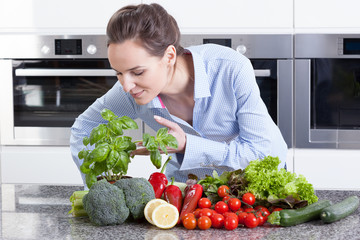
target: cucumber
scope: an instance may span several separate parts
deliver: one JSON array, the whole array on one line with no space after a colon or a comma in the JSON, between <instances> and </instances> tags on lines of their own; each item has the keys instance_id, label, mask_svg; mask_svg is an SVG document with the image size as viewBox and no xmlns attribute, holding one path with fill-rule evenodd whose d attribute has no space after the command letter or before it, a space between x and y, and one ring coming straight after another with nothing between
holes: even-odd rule
<instances>
[{"instance_id":1,"label":"cucumber","mask_svg":"<svg viewBox=\"0 0 360 240\"><path fill-rule=\"evenodd\" d=\"M328 200L322 200L302 208L296 209L285 209L280 211L276 211L270 214L268 218L268 222L272 224L283 226L285 227L292 226L320 218L320 214L323 209L330 206L331 202Z\"/></svg>"},{"instance_id":2,"label":"cucumber","mask_svg":"<svg viewBox=\"0 0 360 240\"><path fill-rule=\"evenodd\" d=\"M347 198L340 202L325 208L321 211L320 217L323 222L326 223L331 223L337 221L346 217L356 211L359 206L359 198L356 196L352 196Z\"/></svg>"}]
</instances>

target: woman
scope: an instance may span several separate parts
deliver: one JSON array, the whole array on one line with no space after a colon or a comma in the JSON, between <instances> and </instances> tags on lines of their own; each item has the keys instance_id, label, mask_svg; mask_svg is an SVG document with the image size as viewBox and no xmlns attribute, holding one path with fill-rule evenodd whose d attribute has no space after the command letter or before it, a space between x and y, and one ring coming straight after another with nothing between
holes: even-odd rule
<instances>
[{"instance_id":1,"label":"woman","mask_svg":"<svg viewBox=\"0 0 360 240\"><path fill-rule=\"evenodd\" d=\"M213 44L207 44L184 49L179 45L180 33L176 21L158 4L127 6L117 11L111 18L107 27L109 61L119 80L105 95L98 99L82 114L77 118L72 128L71 149L74 160L79 167L81 163L77 156L82 147L82 138L89 135L92 128L103 122L100 111L106 107L119 116L125 115L134 119L139 118L155 130L165 126L178 142L178 148L170 151L174 156L167 166L166 173L168 177L174 176L176 181L186 181L190 172L201 178L212 173L215 168L220 175L223 171L245 168L251 160L261 159L268 155L277 156L282 162L280 168L285 166L287 147L278 128L272 120L261 98L250 61L244 56L229 48ZM145 149L136 149L133 154L147 154Z\"/></svg>"}]
</instances>

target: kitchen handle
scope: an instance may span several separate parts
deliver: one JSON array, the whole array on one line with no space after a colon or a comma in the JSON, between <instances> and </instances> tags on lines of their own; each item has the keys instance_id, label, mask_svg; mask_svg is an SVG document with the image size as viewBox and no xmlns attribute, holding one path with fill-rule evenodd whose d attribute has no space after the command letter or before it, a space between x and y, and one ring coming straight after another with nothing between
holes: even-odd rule
<instances>
[{"instance_id":1,"label":"kitchen handle","mask_svg":"<svg viewBox=\"0 0 360 240\"><path fill-rule=\"evenodd\" d=\"M37 69L33 68L35 69L16 69L15 71L15 75L18 76L116 76L116 72L114 70L110 69Z\"/></svg>"},{"instance_id":2,"label":"kitchen handle","mask_svg":"<svg viewBox=\"0 0 360 240\"><path fill-rule=\"evenodd\" d=\"M255 74L255 77L270 77L271 75L271 70L269 69L256 69L254 70Z\"/></svg>"}]
</instances>

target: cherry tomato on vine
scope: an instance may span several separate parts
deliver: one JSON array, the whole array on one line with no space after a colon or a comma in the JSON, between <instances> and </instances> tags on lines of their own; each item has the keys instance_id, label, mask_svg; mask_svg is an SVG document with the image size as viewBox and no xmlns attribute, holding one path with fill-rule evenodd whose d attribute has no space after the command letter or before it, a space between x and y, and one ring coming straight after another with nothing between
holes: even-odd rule
<instances>
[{"instance_id":1,"label":"cherry tomato on vine","mask_svg":"<svg viewBox=\"0 0 360 240\"><path fill-rule=\"evenodd\" d=\"M230 197L231 196L227 195L226 196L222 198L222 202L223 200L226 204L230 198Z\"/></svg>"},{"instance_id":2,"label":"cherry tomato on vine","mask_svg":"<svg viewBox=\"0 0 360 240\"><path fill-rule=\"evenodd\" d=\"M266 207L262 206L258 206L254 208L258 213L258 215L260 214L267 219L267 218L270 214L270 212Z\"/></svg>"},{"instance_id":3,"label":"cherry tomato on vine","mask_svg":"<svg viewBox=\"0 0 360 240\"><path fill-rule=\"evenodd\" d=\"M247 217L248 213L246 212L237 212L238 214L238 222L239 224L243 224L244 226L245 218Z\"/></svg>"},{"instance_id":4,"label":"cherry tomato on vine","mask_svg":"<svg viewBox=\"0 0 360 240\"><path fill-rule=\"evenodd\" d=\"M276 211L280 211L284 209L278 207L276 209L275 207L272 211L272 212Z\"/></svg>"},{"instance_id":5,"label":"cherry tomato on vine","mask_svg":"<svg viewBox=\"0 0 360 240\"><path fill-rule=\"evenodd\" d=\"M213 214L213 210L209 208L202 208L199 213L199 217L206 216L211 217Z\"/></svg>"},{"instance_id":6,"label":"cherry tomato on vine","mask_svg":"<svg viewBox=\"0 0 360 240\"><path fill-rule=\"evenodd\" d=\"M229 207L228 206L225 202L221 201L220 201L216 203L214 209L216 212L222 214L229 211Z\"/></svg>"},{"instance_id":7,"label":"cherry tomato on vine","mask_svg":"<svg viewBox=\"0 0 360 240\"><path fill-rule=\"evenodd\" d=\"M255 197L252 193L248 192L249 193L245 193L242 197L242 201L247 204L249 205L253 205L255 202Z\"/></svg>"},{"instance_id":8,"label":"cherry tomato on vine","mask_svg":"<svg viewBox=\"0 0 360 240\"><path fill-rule=\"evenodd\" d=\"M210 218L212 223L212 227L217 228L222 228L224 225L224 219L225 219L223 215L218 213L214 213Z\"/></svg>"},{"instance_id":9,"label":"cherry tomato on vine","mask_svg":"<svg viewBox=\"0 0 360 240\"><path fill-rule=\"evenodd\" d=\"M192 216L186 216L188 217L184 217L182 221L183 226L187 229L191 230L196 228L197 224L196 218Z\"/></svg>"},{"instance_id":10,"label":"cherry tomato on vine","mask_svg":"<svg viewBox=\"0 0 360 240\"><path fill-rule=\"evenodd\" d=\"M229 216L232 216L237 218L237 217L236 213L232 212L226 212L222 214L225 218Z\"/></svg>"},{"instance_id":11,"label":"cherry tomato on vine","mask_svg":"<svg viewBox=\"0 0 360 240\"><path fill-rule=\"evenodd\" d=\"M230 198L227 203L229 207L229 209L235 212L235 211L239 210L240 206L241 208L241 203L240 199L236 198Z\"/></svg>"},{"instance_id":12,"label":"cherry tomato on vine","mask_svg":"<svg viewBox=\"0 0 360 240\"><path fill-rule=\"evenodd\" d=\"M211 206L211 201L207 198L200 198L198 202L198 207L201 208L210 208Z\"/></svg>"},{"instance_id":13,"label":"cherry tomato on vine","mask_svg":"<svg viewBox=\"0 0 360 240\"><path fill-rule=\"evenodd\" d=\"M210 228L212 224L211 220L210 218L206 216L203 216L199 218L197 222L198 227L202 230L205 230Z\"/></svg>"},{"instance_id":14,"label":"cherry tomato on vine","mask_svg":"<svg viewBox=\"0 0 360 240\"><path fill-rule=\"evenodd\" d=\"M266 222L267 218L268 217L265 217L260 214L259 214L257 215L256 215L258 223L258 226L260 226L264 224Z\"/></svg>"},{"instance_id":15,"label":"cherry tomato on vine","mask_svg":"<svg viewBox=\"0 0 360 240\"><path fill-rule=\"evenodd\" d=\"M199 208L195 209L193 213L195 217L195 218L199 218L201 216L199 216L201 209L202 208Z\"/></svg>"},{"instance_id":16,"label":"cherry tomato on vine","mask_svg":"<svg viewBox=\"0 0 360 240\"><path fill-rule=\"evenodd\" d=\"M259 222L258 221L258 220L254 214L252 213L248 213L248 214L245 219L244 221L244 225L249 228L253 228L257 227Z\"/></svg>"},{"instance_id":17,"label":"cherry tomato on vine","mask_svg":"<svg viewBox=\"0 0 360 240\"><path fill-rule=\"evenodd\" d=\"M249 212L254 212L254 209L252 208L246 208L245 207L244 212L251 213Z\"/></svg>"},{"instance_id":18,"label":"cherry tomato on vine","mask_svg":"<svg viewBox=\"0 0 360 240\"><path fill-rule=\"evenodd\" d=\"M218 192L218 196L222 198L230 194L230 190L228 186L226 185L221 185L218 189L217 194Z\"/></svg>"},{"instance_id":19,"label":"cherry tomato on vine","mask_svg":"<svg viewBox=\"0 0 360 240\"><path fill-rule=\"evenodd\" d=\"M235 216L230 216L232 215L225 217L224 224L225 229L230 230L236 229L238 226L238 218Z\"/></svg>"}]
</instances>

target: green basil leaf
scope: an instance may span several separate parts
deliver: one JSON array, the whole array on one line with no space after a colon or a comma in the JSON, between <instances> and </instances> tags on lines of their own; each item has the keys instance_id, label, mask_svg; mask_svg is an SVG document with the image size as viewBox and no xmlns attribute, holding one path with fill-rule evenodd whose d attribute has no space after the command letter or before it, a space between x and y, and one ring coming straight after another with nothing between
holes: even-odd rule
<instances>
[{"instance_id":1,"label":"green basil leaf","mask_svg":"<svg viewBox=\"0 0 360 240\"><path fill-rule=\"evenodd\" d=\"M83 145L86 146L90 143L90 141L89 137L84 137L83 140Z\"/></svg>"},{"instance_id":2,"label":"green basil leaf","mask_svg":"<svg viewBox=\"0 0 360 240\"><path fill-rule=\"evenodd\" d=\"M154 136L150 136L150 137L147 141L145 146L147 150L148 149L150 151L154 151L158 149L158 143L156 141Z\"/></svg>"},{"instance_id":3,"label":"green basil leaf","mask_svg":"<svg viewBox=\"0 0 360 240\"><path fill-rule=\"evenodd\" d=\"M88 162L90 161L84 161L80 167L80 171L85 174L89 174L91 172L91 168L89 167L91 163Z\"/></svg>"},{"instance_id":4,"label":"green basil leaf","mask_svg":"<svg viewBox=\"0 0 360 240\"><path fill-rule=\"evenodd\" d=\"M136 149L137 147L135 143L131 142L130 141L128 148L127 147L126 151L132 151Z\"/></svg>"},{"instance_id":5,"label":"green basil leaf","mask_svg":"<svg viewBox=\"0 0 360 240\"><path fill-rule=\"evenodd\" d=\"M165 144L164 144L162 140L161 142L159 142L160 149L167 155L168 155L167 148Z\"/></svg>"},{"instance_id":6,"label":"green basil leaf","mask_svg":"<svg viewBox=\"0 0 360 240\"><path fill-rule=\"evenodd\" d=\"M151 137L151 135L147 133L144 133L143 136L143 146L146 146L148 143Z\"/></svg>"},{"instance_id":7,"label":"green basil leaf","mask_svg":"<svg viewBox=\"0 0 360 240\"><path fill-rule=\"evenodd\" d=\"M101 112L101 114L102 118L108 121L111 121L113 119L117 118L117 117L111 110L107 109L103 109Z\"/></svg>"},{"instance_id":8,"label":"green basil leaf","mask_svg":"<svg viewBox=\"0 0 360 240\"><path fill-rule=\"evenodd\" d=\"M97 180L97 175L95 175L91 173L87 174L86 175L86 179L85 177L86 181L86 185L88 186L89 189Z\"/></svg>"},{"instance_id":9,"label":"green basil leaf","mask_svg":"<svg viewBox=\"0 0 360 240\"><path fill-rule=\"evenodd\" d=\"M156 168L159 169L161 166L162 158L159 150L157 148L155 151L151 151L150 153L150 157L151 161Z\"/></svg>"},{"instance_id":10,"label":"green basil leaf","mask_svg":"<svg viewBox=\"0 0 360 240\"><path fill-rule=\"evenodd\" d=\"M170 147L176 149L178 148L178 143L176 139L173 135L169 134L168 134L165 139L163 139L164 144L165 144Z\"/></svg>"},{"instance_id":11,"label":"green basil leaf","mask_svg":"<svg viewBox=\"0 0 360 240\"><path fill-rule=\"evenodd\" d=\"M92 171L96 176L99 175L100 175L108 170L107 168L107 164L106 161L101 161L103 162L95 162L93 168L92 167Z\"/></svg>"},{"instance_id":12,"label":"green basil leaf","mask_svg":"<svg viewBox=\"0 0 360 240\"><path fill-rule=\"evenodd\" d=\"M105 124L100 124L100 125L96 127L91 131L90 138L90 144L93 145L93 144L98 142L104 138L106 137L107 133L107 128Z\"/></svg>"},{"instance_id":13,"label":"green basil leaf","mask_svg":"<svg viewBox=\"0 0 360 240\"><path fill-rule=\"evenodd\" d=\"M85 159L88 154L89 154L89 150L83 149L78 153L78 158L81 159Z\"/></svg>"},{"instance_id":14,"label":"green basil leaf","mask_svg":"<svg viewBox=\"0 0 360 240\"><path fill-rule=\"evenodd\" d=\"M164 138L168 135L168 128L161 128L157 131L156 138L158 140L160 140Z\"/></svg>"},{"instance_id":15,"label":"green basil leaf","mask_svg":"<svg viewBox=\"0 0 360 240\"><path fill-rule=\"evenodd\" d=\"M110 151L110 148L108 144L104 144L102 145L101 145L92 150L89 154L89 158L90 158L92 162L100 162L104 161L107 157Z\"/></svg>"},{"instance_id":16,"label":"green basil leaf","mask_svg":"<svg viewBox=\"0 0 360 240\"><path fill-rule=\"evenodd\" d=\"M115 150L111 150L106 160L107 169L112 169L118 161L120 157L119 153Z\"/></svg>"},{"instance_id":17,"label":"green basil leaf","mask_svg":"<svg viewBox=\"0 0 360 240\"><path fill-rule=\"evenodd\" d=\"M130 163L130 159L128 154L126 152L122 151L121 151L117 153L119 153L119 159L113 169L113 171L116 175L117 174L121 172L124 174L126 174L128 169L128 164Z\"/></svg>"},{"instance_id":18,"label":"green basil leaf","mask_svg":"<svg viewBox=\"0 0 360 240\"><path fill-rule=\"evenodd\" d=\"M108 125L110 130L116 135L116 136L124 134L123 133L123 124L121 120L119 119L114 119L110 121L109 121Z\"/></svg>"},{"instance_id":19,"label":"green basil leaf","mask_svg":"<svg viewBox=\"0 0 360 240\"><path fill-rule=\"evenodd\" d=\"M122 151L128 148L129 146L129 141L126 141L126 138L122 137L117 137L114 142L115 148L118 151Z\"/></svg>"},{"instance_id":20,"label":"green basil leaf","mask_svg":"<svg viewBox=\"0 0 360 240\"><path fill-rule=\"evenodd\" d=\"M123 116L118 119L123 123L123 129L138 129L138 125L137 124L134 120L127 116Z\"/></svg>"}]
</instances>

